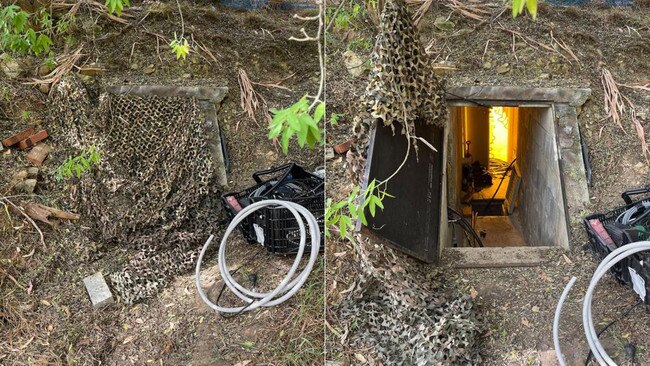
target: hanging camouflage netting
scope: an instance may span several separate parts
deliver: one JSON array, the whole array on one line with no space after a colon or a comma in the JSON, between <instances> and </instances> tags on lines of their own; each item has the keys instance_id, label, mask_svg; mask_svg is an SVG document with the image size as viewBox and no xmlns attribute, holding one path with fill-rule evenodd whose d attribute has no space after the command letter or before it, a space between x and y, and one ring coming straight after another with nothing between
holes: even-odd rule
<instances>
[{"instance_id":1,"label":"hanging camouflage netting","mask_svg":"<svg viewBox=\"0 0 650 366\"><path fill-rule=\"evenodd\" d=\"M358 328L351 332L351 343L356 346L372 346L385 365L404 365L475 364L480 361L476 345L479 328L470 297L459 293L455 288L442 286L445 281L440 274L429 276L405 257L382 245L373 243L357 234L355 246L357 258L360 268L355 289L338 307L344 322L358 324ZM381 18L380 30L372 58L373 64L363 101L364 109L354 122L355 143L347 156L356 182L362 181L370 129L374 124L395 127L395 121L402 126L401 133L409 137L415 137L415 123L433 124L440 127L445 127L447 115L442 86L433 74L431 62L423 50L416 29L402 0L388 0L385 5Z\"/></svg>"}]
</instances>

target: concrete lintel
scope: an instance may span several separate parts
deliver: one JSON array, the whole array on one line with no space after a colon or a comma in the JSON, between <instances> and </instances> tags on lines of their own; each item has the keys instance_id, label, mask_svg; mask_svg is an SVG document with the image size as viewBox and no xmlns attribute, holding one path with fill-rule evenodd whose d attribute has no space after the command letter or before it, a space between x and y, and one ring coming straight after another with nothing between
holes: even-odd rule
<instances>
[{"instance_id":1,"label":"concrete lintel","mask_svg":"<svg viewBox=\"0 0 650 366\"><path fill-rule=\"evenodd\" d=\"M176 86L146 85L139 86L135 85L124 85L122 86L110 86L106 88L107 91L114 94L129 94L141 96L148 96L153 95L163 97L189 97L201 100L208 100L213 102L218 105L225 97L228 91L228 87L212 87L198 86L194 87Z\"/></svg>"},{"instance_id":2,"label":"concrete lintel","mask_svg":"<svg viewBox=\"0 0 650 366\"><path fill-rule=\"evenodd\" d=\"M453 248L445 248L442 260L444 264L448 264L456 268L492 268L515 267L525 267L538 266L542 264L547 260L546 255L549 250L556 247L544 246L538 246L534 247L489 247L475 248L471 247Z\"/></svg>"},{"instance_id":3,"label":"concrete lintel","mask_svg":"<svg viewBox=\"0 0 650 366\"><path fill-rule=\"evenodd\" d=\"M501 106L505 102L541 102L566 103L575 107L582 106L591 94L591 89L587 88L532 88L512 86L459 86L448 88L446 98L448 102L484 101L482 102L499 101Z\"/></svg>"}]
</instances>

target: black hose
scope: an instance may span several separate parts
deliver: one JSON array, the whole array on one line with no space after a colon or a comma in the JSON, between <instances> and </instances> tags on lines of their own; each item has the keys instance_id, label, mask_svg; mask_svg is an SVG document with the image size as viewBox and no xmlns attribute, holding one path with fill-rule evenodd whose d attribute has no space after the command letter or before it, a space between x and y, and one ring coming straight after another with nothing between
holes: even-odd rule
<instances>
[{"instance_id":1,"label":"black hose","mask_svg":"<svg viewBox=\"0 0 650 366\"><path fill-rule=\"evenodd\" d=\"M459 225L465 232L470 234L474 239L480 248L484 246L480 237L475 231L472 227L470 223L457 211L450 207L448 207L448 216L456 216L458 221L452 222Z\"/></svg>"}]
</instances>

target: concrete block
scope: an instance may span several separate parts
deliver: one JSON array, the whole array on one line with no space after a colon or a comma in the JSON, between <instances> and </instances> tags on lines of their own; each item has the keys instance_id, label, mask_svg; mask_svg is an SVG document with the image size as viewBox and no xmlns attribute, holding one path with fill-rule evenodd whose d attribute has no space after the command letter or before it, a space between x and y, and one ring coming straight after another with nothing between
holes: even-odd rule
<instances>
[{"instance_id":1,"label":"concrete block","mask_svg":"<svg viewBox=\"0 0 650 366\"><path fill-rule=\"evenodd\" d=\"M83 279L84 284L92 302L93 308L98 309L113 303L114 301L113 297L109 288L101 272L98 272L94 274Z\"/></svg>"}]
</instances>

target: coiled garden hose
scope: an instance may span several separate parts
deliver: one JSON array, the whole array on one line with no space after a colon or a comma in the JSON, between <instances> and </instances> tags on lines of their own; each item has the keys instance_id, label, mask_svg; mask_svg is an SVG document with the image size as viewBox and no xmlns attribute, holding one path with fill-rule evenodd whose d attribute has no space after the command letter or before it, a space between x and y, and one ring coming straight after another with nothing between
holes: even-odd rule
<instances>
[{"instance_id":1,"label":"coiled garden hose","mask_svg":"<svg viewBox=\"0 0 650 366\"><path fill-rule=\"evenodd\" d=\"M595 288L600 280L614 265L630 255L643 251L650 250L650 241L639 242L627 244L615 250L602 260L595 272L592 278L583 300L583 310L582 314L585 333L589 347L599 365L616 366L616 364L609 356L600 342L594 326L592 312L592 301ZM554 322L553 334L556 351L556 355L561 366L565 366L566 364L559 346L559 318L564 300L569 291L575 282L575 277L573 277L566 287L556 309L556 318Z\"/></svg>"},{"instance_id":2,"label":"coiled garden hose","mask_svg":"<svg viewBox=\"0 0 650 366\"><path fill-rule=\"evenodd\" d=\"M295 294L305 282L311 272L318 257L320 246L321 233L316 219L311 212L304 207L293 202L272 199L254 203L241 210L233 219L226 230L220 244L218 256L218 265L222 279L227 287L238 297L248 304L240 307L222 307L211 302L207 297L201 285L200 276L202 262L205 254L214 237L213 234L205 243L200 253L196 266L195 281L198 293L203 301L213 309L221 313L238 313L255 309L259 307L268 307L281 304ZM227 268L226 257L226 247L228 239L240 222L255 211L268 206L281 206L289 210L296 218L300 231L300 240L298 252L295 261L282 281L275 289L267 293L260 293L246 289L234 280ZM311 250L309 259L304 269L294 278L303 256L306 246L307 234L305 226L306 221L311 239Z\"/></svg>"}]
</instances>

